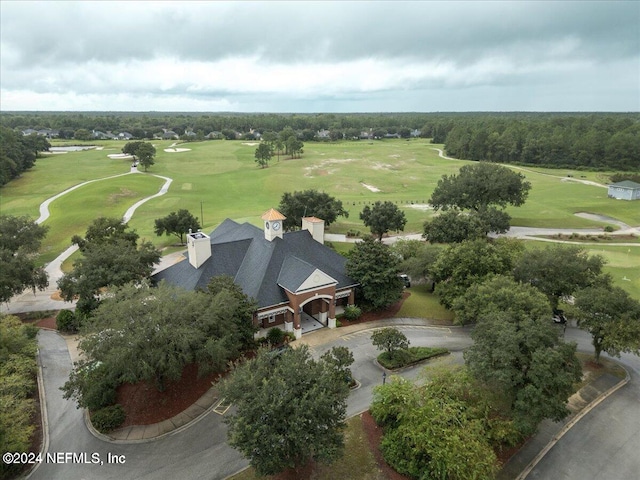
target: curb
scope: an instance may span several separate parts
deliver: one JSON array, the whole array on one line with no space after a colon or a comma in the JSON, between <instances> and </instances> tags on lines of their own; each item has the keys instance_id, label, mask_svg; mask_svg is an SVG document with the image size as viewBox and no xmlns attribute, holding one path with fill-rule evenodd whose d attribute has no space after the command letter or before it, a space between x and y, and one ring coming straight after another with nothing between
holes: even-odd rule
<instances>
[{"instance_id":1,"label":"curb","mask_svg":"<svg viewBox=\"0 0 640 480\"><path fill-rule=\"evenodd\" d=\"M42 368L42 363L40 357L40 351L38 348L37 353L37 364L38 368L37 373L37 381L39 393L41 416L42 440L39 453L44 456L48 450L49 446L49 426L46 402L46 396L44 388L44 384ZM36 462L33 467L23 475L23 478L28 479L40 466L41 462Z\"/></svg>"},{"instance_id":2,"label":"curb","mask_svg":"<svg viewBox=\"0 0 640 480\"><path fill-rule=\"evenodd\" d=\"M525 480L529 474L542 459L565 434L587 414L590 412L607 398L625 385L630 381L630 375L627 369L622 365L616 362L619 366L625 370L626 374L625 378L609 389L603 392L595 399L584 408L564 426L560 430L552 439L534 458L516 478L515 480Z\"/></svg>"}]
</instances>

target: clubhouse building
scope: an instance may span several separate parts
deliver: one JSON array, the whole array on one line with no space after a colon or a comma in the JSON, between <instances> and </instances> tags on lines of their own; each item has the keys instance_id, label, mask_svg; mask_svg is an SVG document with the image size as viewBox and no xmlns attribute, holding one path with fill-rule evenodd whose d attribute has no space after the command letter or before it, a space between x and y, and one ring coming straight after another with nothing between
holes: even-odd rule
<instances>
[{"instance_id":1,"label":"clubhouse building","mask_svg":"<svg viewBox=\"0 0 640 480\"><path fill-rule=\"evenodd\" d=\"M301 230L283 233L282 223L285 217L273 208L262 214L263 230L248 223L240 224L227 218L209 235L199 232L190 232L187 236L187 261L183 260L154 275L153 280L157 282L164 281L191 290L206 289L211 277L229 275L242 288L243 292L257 301L257 310L254 314L254 325L263 328L284 325L284 330L293 332L298 339L303 332L324 326L331 328L336 328L336 308L354 304L354 293L357 283L345 274L346 259L328 247L324 245L324 221L314 217L302 218Z\"/></svg>"}]
</instances>

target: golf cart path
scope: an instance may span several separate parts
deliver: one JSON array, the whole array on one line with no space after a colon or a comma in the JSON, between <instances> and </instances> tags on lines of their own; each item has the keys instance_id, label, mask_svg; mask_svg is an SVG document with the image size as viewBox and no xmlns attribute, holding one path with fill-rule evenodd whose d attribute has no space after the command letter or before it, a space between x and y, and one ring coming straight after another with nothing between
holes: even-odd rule
<instances>
[{"instance_id":1,"label":"golf cart path","mask_svg":"<svg viewBox=\"0 0 640 480\"><path fill-rule=\"evenodd\" d=\"M60 300L55 300L51 298L57 291L57 282L63 275L61 264L77 250L78 246L74 244L70 246L52 261L45 266L49 281L49 287L42 291L38 291L34 294L28 291L14 297L8 302L0 306L0 310L4 313L13 313L43 310L58 310L65 307L65 303ZM127 175L141 173L137 169L132 167L130 171L126 173L91 180L78 184L63 191L44 201L39 207L40 217L36 220L36 224L41 224L50 217L49 207L52 202L78 188L94 182L116 178ZM172 178L151 174L149 175L163 179L164 183L156 194L141 199L128 209L123 216L123 222L127 223L141 205L152 199L166 194L173 180Z\"/></svg>"}]
</instances>

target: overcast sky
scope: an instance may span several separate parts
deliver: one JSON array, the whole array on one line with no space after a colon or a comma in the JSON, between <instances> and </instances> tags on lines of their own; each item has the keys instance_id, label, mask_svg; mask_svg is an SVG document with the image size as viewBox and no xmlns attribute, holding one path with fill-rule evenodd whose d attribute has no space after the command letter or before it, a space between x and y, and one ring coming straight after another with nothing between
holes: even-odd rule
<instances>
[{"instance_id":1,"label":"overcast sky","mask_svg":"<svg viewBox=\"0 0 640 480\"><path fill-rule=\"evenodd\" d=\"M177 2L32 2L0 0L0 100L2 110L310 112L561 111L640 111L640 1L596 1L402 2Z\"/></svg>"}]
</instances>

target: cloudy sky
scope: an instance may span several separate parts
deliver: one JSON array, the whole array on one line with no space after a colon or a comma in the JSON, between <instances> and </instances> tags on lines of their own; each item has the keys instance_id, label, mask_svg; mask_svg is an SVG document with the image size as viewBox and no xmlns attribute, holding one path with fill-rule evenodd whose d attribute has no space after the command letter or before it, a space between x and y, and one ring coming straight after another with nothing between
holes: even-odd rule
<instances>
[{"instance_id":1,"label":"cloudy sky","mask_svg":"<svg viewBox=\"0 0 640 480\"><path fill-rule=\"evenodd\" d=\"M564 1L434 2L428 1L288 2L33 2L0 0L0 101L2 110L303 112L568 111L640 111L640 1Z\"/></svg>"}]
</instances>

